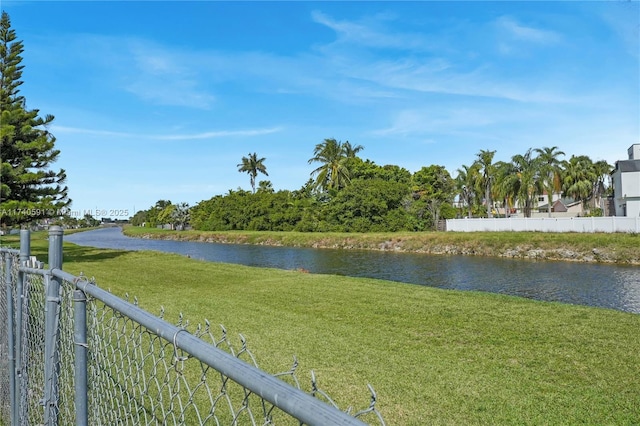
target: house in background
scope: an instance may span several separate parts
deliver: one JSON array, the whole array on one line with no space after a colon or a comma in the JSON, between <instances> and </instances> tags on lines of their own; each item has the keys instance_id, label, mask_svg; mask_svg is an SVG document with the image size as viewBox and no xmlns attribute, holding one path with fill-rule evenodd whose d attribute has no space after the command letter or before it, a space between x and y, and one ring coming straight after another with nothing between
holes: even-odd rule
<instances>
[{"instance_id":1,"label":"house in background","mask_svg":"<svg viewBox=\"0 0 640 426\"><path fill-rule=\"evenodd\" d=\"M620 160L616 162L615 169L611 174L613 183L614 193L613 199L615 212L615 216L640 217L640 143L631 146L628 150L628 160Z\"/></svg>"},{"instance_id":2,"label":"house in background","mask_svg":"<svg viewBox=\"0 0 640 426\"><path fill-rule=\"evenodd\" d=\"M554 194L553 197L554 201L551 206L552 217L567 217L582 216L585 212L584 207L582 202L569 197L563 197L559 194ZM549 204L544 204L537 207L537 213L533 212L532 217L545 217L548 212ZM544 195L544 200L546 200L548 196ZM540 201L542 197L541 195L538 199Z\"/></svg>"},{"instance_id":3,"label":"house in background","mask_svg":"<svg viewBox=\"0 0 640 426\"><path fill-rule=\"evenodd\" d=\"M550 198L546 189L543 193L538 195L537 198L536 209L537 207L538 212L548 212L549 198ZM561 199L561 193L555 192L551 195L551 199L552 213L554 210L554 206L557 201Z\"/></svg>"}]
</instances>

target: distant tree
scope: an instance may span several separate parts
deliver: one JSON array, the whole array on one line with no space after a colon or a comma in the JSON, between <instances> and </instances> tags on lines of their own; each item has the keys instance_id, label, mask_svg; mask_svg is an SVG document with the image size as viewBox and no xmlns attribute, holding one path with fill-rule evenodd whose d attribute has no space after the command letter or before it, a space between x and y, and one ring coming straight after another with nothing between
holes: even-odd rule
<instances>
[{"instance_id":1,"label":"distant tree","mask_svg":"<svg viewBox=\"0 0 640 426\"><path fill-rule=\"evenodd\" d=\"M403 183L385 181L381 179L354 179L351 184L336 194L329 203L323 206L321 220L325 228L321 231L362 232L396 231L408 229L406 214L402 206L402 201L409 195L409 187Z\"/></svg>"},{"instance_id":2,"label":"distant tree","mask_svg":"<svg viewBox=\"0 0 640 426\"><path fill-rule=\"evenodd\" d=\"M492 192L496 169L493 160L496 151L482 150L477 153L476 165L477 164L480 170L480 178L478 183L484 194L484 198L487 208L487 214L490 219L492 216Z\"/></svg>"},{"instance_id":3,"label":"distant tree","mask_svg":"<svg viewBox=\"0 0 640 426\"><path fill-rule=\"evenodd\" d=\"M171 212L170 219L171 224L173 225L174 229L184 230L185 226L189 223L190 217L190 208L187 202L182 202L177 204Z\"/></svg>"},{"instance_id":4,"label":"distant tree","mask_svg":"<svg viewBox=\"0 0 640 426\"><path fill-rule=\"evenodd\" d=\"M463 165L462 168L457 170L457 175L455 181L457 190L458 190L459 199L462 205L467 207L468 212L467 217L472 217L472 212L473 206L477 201L476 183L478 183L480 166L476 163L475 163L470 166Z\"/></svg>"},{"instance_id":5,"label":"distant tree","mask_svg":"<svg viewBox=\"0 0 640 426\"><path fill-rule=\"evenodd\" d=\"M380 166L369 160L364 160L358 157L348 159L348 166L351 180L360 179L383 179L383 180L409 184L411 180L411 174L407 169L394 165L388 165Z\"/></svg>"},{"instance_id":6,"label":"distant tree","mask_svg":"<svg viewBox=\"0 0 640 426\"><path fill-rule=\"evenodd\" d=\"M226 195L219 195L201 202L192 208L190 212L190 223L193 228L199 230L258 230L291 231L305 220L305 224L298 230L315 230L316 218L311 216L319 207L312 205L312 199L290 191L281 191L275 192L258 190L255 194L248 191L232 191Z\"/></svg>"},{"instance_id":7,"label":"distant tree","mask_svg":"<svg viewBox=\"0 0 640 426\"><path fill-rule=\"evenodd\" d=\"M167 224L166 220L170 213L172 202L169 200L158 200L154 206L150 207L147 211L144 219L144 223L146 227L155 227L158 225Z\"/></svg>"},{"instance_id":8,"label":"distant tree","mask_svg":"<svg viewBox=\"0 0 640 426\"><path fill-rule=\"evenodd\" d=\"M342 146L344 153L344 155L348 158L353 158L357 157L358 152L364 150L364 147L361 145L352 146L352 145L349 141L345 141Z\"/></svg>"},{"instance_id":9,"label":"distant tree","mask_svg":"<svg viewBox=\"0 0 640 426\"><path fill-rule=\"evenodd\" d=\"M248 154L248 157L243 157L241 163L237 165L239 172L245 172L249 174L250 178L250 182L253 194L255 191L255 183L258 173L262 173L268 176L264 162L267 158L262 158L258 159L255 152L252 154Z\"/></svg>"},{"instance_id":10,"label":"distant tree","mask_svg":"<svg viewBox=\"0 0 640 426\"><path fill-rule=\"evenodd\" d=\"M578 156L573 155L569 160L563 162L562 187L564 193L577 201L581 201L585 207L587 202L593 193L594 182L596 182L597 178L592 161L589 157L584 155Z\"/></svg>"},{"instance_id":11,"label":"distant tree","mask_svg":"<svg viewBox=\"0 0 640 426\"><path fill-rule=\"evenodd\" d=\"M263 180L258 183L258 192L264 192L273 193L274 191L273 185L271 181L267 180Z\"/></svg>"},{"instance_id":12,"label":"distant tree","mask_svg":"<svg viewBox=\"0 0 640 426\"><path fill-rule=\"evenodd\" d=\"M153 208L161 210L164 209L169 206L173 204L172 203L170 200L166 200L160 199L162 200L158 200L153 207Z\"/></svg>"},{"instance_id":13,"label":"distant tree","mask_svg":"<svg viewBox=\"0 0 640 426\"><path fill-rule=\"evenodd\" d=\"M21 41L17 41L15 31L11 28L10 17L3 11L0 20L0 159L0 222L4 227L40 219L59 217L70 204L67 193L68 189L64 184L67 176L63 169L56 171L49 168L57 159L60 151L55 149L55 137L47 130L47 126L55 119L51 114L41 118L37 109L27 110L25 98L19 94L19 86L23 84L21 79L23 67L21 54L24 49Z\"/></svg>"},{"instance_id":14,"label":"distant tree","mask_svg":"<svg viewBox=\"0 0 640 426\"><path fill-rule=\"evenodd\" d=\"M423 202L426 210L431 214L431 220L433 228L437 230L437 223L441 216L441 211L444 205L452 203L455 195L456 189L455 181L444 167L439 165L430 165L432 166L422 168L413 174L412 178L414 197L417 201Z\"/></svg>"},{"instance_id":15,"label":"distant tree","mask_svg":"<svg viewBox=\"0 0 640 426\"><path fill-rule=\"evenodd\" d=\"M309 165L315 162L321 163L320 166L311 172L311 177L315 176L315 188L327 191L331 190L336 191L348 185L351 179L348 164L349 159L356 158L356 154L364 148L359 145L354 147L348 142L342 143L333 138L329 138L316 145L314 149L314 156L308 160Z\"/></svg>"},{"instance_id":16,"label":"distant tree","mask_svg":"<svg viewBox=\"0 0 640 426\"><path fill-rule=\"evenodd\" d=\"M561 191L561 162L559 157L565 155L565 152L559 150L557 146L552 147L547 147L535 149L538 155L540 170L542 178L542 186L548 197L548 217L551 217L551 209L553 201L553 194Z\"/></svg>"},{"instance_id":17,"label":"distant tree","mask_svg":"<svg viewBox=\"0 0 640 426\"><path fill-rule=\"evenodd\" d=\"M541 175L541 168L539 159L533 155L532 149L529 149L524 155L518 154L512 157L512 161L513 167L512 172L504 177L505 186L511 189L511 192L515 194L517 200L523 207L524 217L531 217L532 209L537 201L537 197L542 191L545 176Z\"/></svg>"},{"instance_id":18,"label":"distant tree","mask_svg":"<svg viewBox=\"0 0 640 426\"><path fill-rule=\"evenodd\" d=\"M516 205L517 194L518 188L511 179L513 175L517 173L515 165L511 162L506 162L500 161L495 164L495 178L493 186L493 192L497 198L499 198L505 211L505 216L509 217L511 213L511 209Z\"/></svg>"},{"instance_id":19,"label":"distant tree","mask_svg":"<svg viewBox=\"0 0 640 426\"><path fill-rule=\"evenodd\" d=\"M100 225L100 221L96 219L90 214L89 215L88 213L84 215L83 220L81 224L81 226L86 227L95 227Z\"/></svg>"},{"instance_id":20,"label":"distant tree","mask_svg":"<svg viewBox=\"0 0 640 426\"><path fill-rule=\"evenodd\" d=\"M137 212L136 212L132 218L131 219L131 224L134 226L143 226L147 220L148 210L141 210Z\"/></svg>"},{"instance_id":21,"label":"distant tree","mask_svg":"<svg viewBox=\"0 0 640 426\"><path fill-rule=\"evenodd\" d=\"M606 183L607 178L611 178L611 172L613 171L613 167L610 164L603 160L601 160L594 163L593 162L594 178L592 196L594 200L595 207L604 210L604 206L602 204L602 196L607 192Z\"/></svg>"},{"instance_id":22,"label":"distant tree","mask_svg":"<svg viewBox=\"0 0 640 426\"><path fill-rule=\"evenodd\" d=\"M171 203L158 212L157 219L157 225L165 225L169 224L173 226L173 221L172 219L177 206L172 204Z\"/></svg>"}]
</instances>

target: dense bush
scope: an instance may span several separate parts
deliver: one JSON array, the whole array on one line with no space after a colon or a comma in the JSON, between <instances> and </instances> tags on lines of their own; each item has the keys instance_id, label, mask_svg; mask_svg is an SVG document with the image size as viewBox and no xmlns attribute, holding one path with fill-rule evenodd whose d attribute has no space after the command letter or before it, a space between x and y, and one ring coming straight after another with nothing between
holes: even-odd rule
<instances>
[{"instance_id":1,"label":"dense bush","mask_svg":"<svg viewBox=\"0 0 640 426\"><path fill-rule=\"evenodd\" d=\"M419 206L426 204L413 193L408 179L382 179L374 176L370 178L361 177L352 180L349 185L338 191L323 192L319 193L308 190L306 186L298 191L281 191L259 190L255 193L241 190L231 191L225 195L219 195L201 202L191 209L191 224L194 229L214 231L235 230L261 230L315 232L375 232L430 229L434 222ZM443 213L455 216L455 209L450 205L441 209Z\"/></svg>"}]
</instances>

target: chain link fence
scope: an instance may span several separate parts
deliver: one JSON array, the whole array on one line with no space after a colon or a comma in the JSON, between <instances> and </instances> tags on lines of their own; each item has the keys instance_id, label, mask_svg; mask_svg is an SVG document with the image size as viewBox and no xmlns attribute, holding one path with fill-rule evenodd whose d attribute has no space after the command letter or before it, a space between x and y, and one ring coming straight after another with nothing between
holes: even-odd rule
<instances>
[{"instance_id":1,"label":"chain link fence","mask_svg":"<svg viewBox=\"0 0 640 426\"><path fill-rule=\"evenodd\" d=\"M29 255L29 231L21 232L21 250L0 248L0 282L2 289L0 295L0 424L25 425L170 425L297 425L301 424L340 425L386 424L376 406L376 394L370 385L370 405L360 410L341 410L325 392L320 389L311 371L311 394L303 393L297 374L296 358L287 371L274 375L261 371L242 334L239 347L234 347L222 326L217 332L206 322L190 331L186 320L181 317L176 325L164 321L164 312L155 315L140 308L136 299L131 301L116 297L83 276L75 276L62 271L62 229L53 226L50 231L48 269Z\"/></svg>"}]
</instances>

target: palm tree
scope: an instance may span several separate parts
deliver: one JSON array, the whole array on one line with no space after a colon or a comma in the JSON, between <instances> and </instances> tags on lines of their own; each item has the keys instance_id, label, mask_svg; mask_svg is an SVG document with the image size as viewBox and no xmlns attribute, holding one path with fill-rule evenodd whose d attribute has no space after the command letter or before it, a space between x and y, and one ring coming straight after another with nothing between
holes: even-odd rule
<instances>
[{"instance_id":1,"label":"palm tree","mask_svg":"<svg viewBox=\"0 0 640 426\"><path fill-rule=\"evenodd\" d=\"M605 185L605 181L606 177L610 177L610 175L613 170L613 168L610 164L603 160L601 160L594 163L593 167L595 178L593 189L593 196L596 203L596 207L604 210L602 205L602 196L606 191Z\"/></svg>"},{"instance_id":2,"label":"palm tree","mask_svg":"<svg viewBox=\"0 0 640 426\"><path fill-rule=\"evenodd\" d=\"M455 180L460 200L463 204L467 206L468 212L468 217L472 218L472 208L474 203L478 198L475 190L476 184L479 178L479 165L475 163L470 166L463 165L462 168L457 170L458 173Z\"/></svg>"},{"instance_id":3,"label":"palm tree","mask_svg":"<svg viewBox=\"0 0 640 426\"><path fill-rule=\"evenodd\" d=\"M513 163L500 161L495 164L495 173L494 192L502 201L505 212L505 217L509 217L511 213L511 209L515 204L517 189L515 183L511 178L516 172L515 167Z\"/></svg>"},{"instance_id":4,"label":"palm tree","mask_svg":"<svg viewBox=\"0 0 640 426\"><path fill-rule=\"evenodd\" d=\"M484 193L484 196L487 207L488 217L492 218L492 184L495 177L495 165L492 163L494 155L496 151L482 150L477 154L477 158L476 162L480 169L480 176L479 185L482 189Z\"/></svg>"},{"instance_id":5,"label":"palm tree","mask_svg":"<svg viewBox=\"0 0 640 426\"><path fill-rule=\"evenodd\" d=\"M258 183L258 192L271 193L275 192L274 191L273 185L271 181L267 180L263 180Z\"/></svg>"},{"instance_id":6,"label":"palm tree","mask_svg":"<svg viewBox=\"0 0 640 426\"><path fill-rule=\"evenodd\" d=\"M352 146L350 142L348 141L347 141L342 144L342 148L344 151L345 156L348 158L354 158L356 157L358 152L362 151L365 148L361 145Z\"/></svg>"},{"instance_id":7,"label":"palm tree","mask_svg":"<svg viewBox=\"0 0 640 426\"><path fill-rule=\"evenodd\" d=\"M308 163L318 162L322 165L311 172L311 176L316 176L314 187L326 190L338 190L347 185L350 181L350 176L348 168L346 164L347 158L355 158L355 154L363 148L359 145L353 148L349 142L342 143L333 138L329 138L316 145L314 151L314 157L308 160ZM354 155L350 157L348 155Z\"/></svg>"},{"instance_id":8,"label":"palm tree","mask_svg":"<svg viewBox=\"0 0 640 426\"><path fill-rule=\"evenodd\" d=\"M252 188L252 192L255 193L255 182L258 172L262 173L268 176L264 162L267 158L262 158L258 159L255 152L252 154L248 154L248 157L242 157L242 163L238 164L238 171L248 173L250 177L250 183Z\"/></svg>"},{"instance_id":9,"label":"palm tree","mask_svg":"<svg viewBox=\"0 0 640 426\"><path fill-rule=\"evenodd\" d=\"M537 196L542 190L542 183L544 179L540 173L540 164L539 157L532 157L532 149L530 149L523 155L519 154L512 157L513 171L516 173L510 173L506 180L510 183L506 185L515 190L516 199L524 206L524 213L525 217L531 217L531 213Z\"/></svg>"},{"instance_id":10,"label":"palm tree","mask_svg":"<svg viewBox=\"0 0 640 426\"><path fill-rule=\"evenodd\" d=\"M551 217L551 210L553 199L553 194L558 193L561 189L561 162L558 157L566 155L563 151L559 151L557 146L545 147L541 149L535 149L540 163L541 171L543 178L542 184L543 186L543 190L547 192L548 198L548 217Z\"/></svg>"},{"instance_id":11,"label":"palm tree","mask_svg":"<svg viewBox=\"0 0 640 426\"><path fill-rule=\"evenodd\" d=\"M577 156L573 155L568 161L563 161L562 188L563 192L578 201L581 201L585 207L588 200L592 195L594 183L596 179L595 173L592 160L587 156Z\"/></svg>"}]
</instances>

